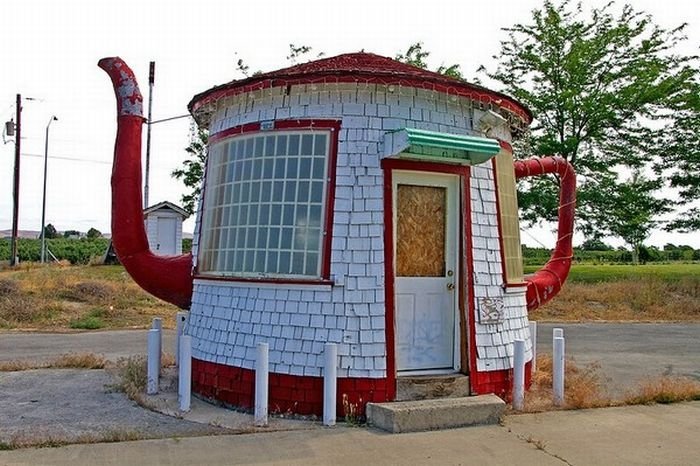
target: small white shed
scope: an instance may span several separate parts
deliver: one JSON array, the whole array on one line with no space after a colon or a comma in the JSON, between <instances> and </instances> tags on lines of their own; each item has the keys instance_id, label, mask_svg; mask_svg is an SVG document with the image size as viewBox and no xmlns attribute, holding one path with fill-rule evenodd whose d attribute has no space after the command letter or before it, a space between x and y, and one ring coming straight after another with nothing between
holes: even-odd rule
<instances>
[{"instance_id":1,"label":"small white shed","mask_svg":"<svg viewBox=\"0 0 700 466\"><path fill-rule=\"evenodd\" d=\"M164 201L144 209L144 215L147 235L150 248L153 253L159 255L178 255L182 253L182 223L189 215L184 209L168 201Z\"/></svg>"}]
</instances>

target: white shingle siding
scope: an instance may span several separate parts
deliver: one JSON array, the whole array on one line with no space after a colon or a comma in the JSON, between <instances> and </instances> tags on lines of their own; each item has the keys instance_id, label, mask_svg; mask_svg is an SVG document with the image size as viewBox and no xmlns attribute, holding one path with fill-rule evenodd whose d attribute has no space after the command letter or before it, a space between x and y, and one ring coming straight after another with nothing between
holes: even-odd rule
<instances>
[{"instance_id":1,"label":"white shingle siding","mask_svg":"<svg viewBox=\"0 0 700 466\"><path fill-rule=\"evenodd\" d=\"M335 197L331 251L331 275L334 285L286 285L195 280L188 330L193 337L193 357L253 370L256 343L267 342L270 346L270 370L276 373L321 376L323 343L338 343L339 377L386 377L385 306L384 279L383 172L380 167L382 141L386 131L408 127L463 134L474 134L472 123L484 109L468 99L426 90L390 85L329 83L291 86L288 96L282 88L265 89L223 99L211 119L210 130L212 134L248 123L289 118L342 120L338 138ZM478 369L487 371L512 367L512 341L528 332L524 292L503 292L493 176L490 164L472 168L473 259L475 263L474 300L485 296L505 299L505 320L497 325L476 325ZM192 251L196 258L198 239L195 235ZM198 212L195 233L202 217Z\"/></svg>"}]
</instances>

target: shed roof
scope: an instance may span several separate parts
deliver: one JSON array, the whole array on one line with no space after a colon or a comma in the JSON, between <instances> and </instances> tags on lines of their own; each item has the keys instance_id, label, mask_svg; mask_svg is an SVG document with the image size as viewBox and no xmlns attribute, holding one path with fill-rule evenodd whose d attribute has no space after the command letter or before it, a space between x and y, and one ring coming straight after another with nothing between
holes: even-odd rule
<instances>
[{"instance_id":1,"label":"shed roof","mask_svg":"<svg viewBox=\"0 0 700 466\"><path fill-rule=\"evenodd\" d=\"M527 125L532 121L532 114L527 107L513 98L505 94L434 72L423 69L389 58L370 53L360 52L340 55L313 61L219 85L194 96L188 105L190 112L197 118L207 113L205 109L221 98L247 92L273 87L298 84L338 82L361 82L402 85L438 91L471 98L484 103L491 103L517 116Z\"/></svg>"},{"instance_id":2,"label":"shed roof","mask_svg":"<svg viewBox=\"0 0 700 466\"><path fill-rule=\"evenodd\" d=\"M163 201L153 205L144 209L144 216L161 209L169 209L177 213L184 218L188 218L190 214L182 208L171 202L167 201Z\"/></svg>"}]
</instances>

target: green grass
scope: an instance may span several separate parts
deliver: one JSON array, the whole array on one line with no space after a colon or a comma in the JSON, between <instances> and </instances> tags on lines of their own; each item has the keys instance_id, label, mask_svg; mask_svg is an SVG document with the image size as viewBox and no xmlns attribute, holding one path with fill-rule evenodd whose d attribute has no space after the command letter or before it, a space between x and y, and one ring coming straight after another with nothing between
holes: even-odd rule
<instances>
[{"instance_id":1,"label":"green grass","mask_svg":"<svg viewBox=\"0 0 700 466\"><path fill-rule=\"evenodd\" d=\"M102 319L103 315L103 311L99 309L94 309L87 314L81 317L70 322L70 328L77 329L81 329L92 330L99 329L105 327L105 323Z\"/></svg>"},{"instance_id":2,"label":"green grass","mask_svg":"<svg viewBox=\"0 0 700 466\"><path fill-rule=\"evenodd\" d=\"M623 265L608 265L576 264L572 266L568 279L571 283L595 283L622 280L637 280L649 278L657 278L667 282L673 282L681 280L691 280L700 282L700 263L673 263L667 264ZM525 273L532 273L538 270L542 266L525 266Z\"/></svg>"}]
</instances>

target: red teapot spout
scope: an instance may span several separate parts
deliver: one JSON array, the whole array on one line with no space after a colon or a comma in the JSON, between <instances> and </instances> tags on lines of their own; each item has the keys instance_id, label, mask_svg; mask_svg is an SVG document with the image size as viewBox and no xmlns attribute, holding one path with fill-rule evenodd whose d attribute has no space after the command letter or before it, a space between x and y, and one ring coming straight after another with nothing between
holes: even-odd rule
<instances>
[{"instance_id":1,"label":"red teapot spout","mask_svg":"<svg viewBox=\"0 0 700 466\"><path fill-rule=\"evenodd\" d=\"M117 132L111 181L112 189L112 243L119 259L127 271L142 288L155 296L184 309L190 306L193 286L191 253L178 256L157 256L150 251L144 224L142 202L141 147L143 117L142 104L143 99L132 71L123 60L117 57L100 59L98 66L107 72L112 81L117 101Z\"/></svg>"}]
</instances>

